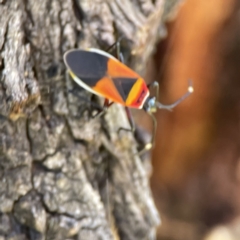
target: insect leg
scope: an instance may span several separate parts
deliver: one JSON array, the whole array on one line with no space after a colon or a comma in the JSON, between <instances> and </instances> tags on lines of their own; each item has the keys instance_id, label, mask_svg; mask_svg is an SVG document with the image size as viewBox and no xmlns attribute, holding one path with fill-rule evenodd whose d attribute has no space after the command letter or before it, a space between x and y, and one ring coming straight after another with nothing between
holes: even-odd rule
<instances>
[{"instance_id":1,"label":"insect leg","mask_svg":"<svg viewBox=\"0 0 240 240\"><path fill-rule=\"evenodd\" d=\"M119 37L118 39L113 45L109 47L109 48L105 51L110 52L115 46L116 48L117 59L123 63L124 63L124 60L123 55L120 50L120 44L121 40L125 37L123 36Z\"/></svg>"},{"instance_id":2,"label":"insect leg","mask_svg":"<svg viewBox=\"0 0 240 240\"><path fill-rule=\"evenodd\" d=\"M125 107L126 114L130 125L130 129L128 128L124 128L122 127L118 129L118 134L121 130L133 132L135 131L135 124L131 113L128 107Z\"/></svg>"},{"instance_id":3,"label":"insect leg","mask_svg":"<svg viewBox=\"0 0 240 240\"><path fill-rule=\"evenodd\" d=\"M113 42L115 43L111 45L106 51L106 52L110 52L112 49L118 45L119 45L119 44L122 40L124 37L122 34L121 38L120 36L116 42Z\"/></svg>"},{"instance_id":4,"label":"insect leg","mask_svg":"<svg viewBox=\"0 0 240 240\"><path fill-rule=\"evenodd\" d=\"M78 98L86 102L91 104L91 106L93 106L97 111L97 113L91 117L94 117L92 118L99 117L105 112L107 108L111 106L113 103L112 101L110 104L108 99L105 99L104 104L104 106L103 107L96 103L92 101L85 97L78 94L78 89L74 88L70 89L68 89L68 92L72 93L74 95ZM70 74L67 74L67 75L68 81L70 77L71 78Z\"/></svg>"},{"instance_id":5,"label":"insect leg","mask_svg":"<svg viewBox=\"0 0 240 240\"><path fill-rule=\"evenodd\" d=\"M157 123L156 119L152 113L149 113L150 117L151 116L153 123L152 137L150 142L146 144L145 145L143 149L138 152L138 155L141 155L150 150L155 144L155 137L156 133ZM136 128L135 129L135 124L131 113L128 107L125 107L126 114L130 124L130 129L121 127L121 128L118 129L118 133L122 130L126 131L135 132Z\"/></svg>"},{"instance_id":6,"label":"insect leg","mask_svg":"<svg viewBox=\"0 0 240 240\"><path fill-rule=\"evenodd\" d=\"M157 121L154 115L152 114L154 113L149 112L148 113L152 119L153 124L152 135L151 141L149 143L145 144L144 148L141 150L140 151L138 154L139 155L141 155L148 151L152 148L153 148L155 144L155 140L157 125Z\"/></svg>"},{"instance_id":7,"label":"insect leg","mask_svg":"<svg viewBox=\"0 0 240 240\"><path fill-rule=\"evenodd\" d=\"M103 107L100 111L99 109L98 112L93 116L92 117L94 118L102 116L106 111L114 102L110 102L108 101L110 100L106 99L105 98Z\"/></svg>"}]
</instances>

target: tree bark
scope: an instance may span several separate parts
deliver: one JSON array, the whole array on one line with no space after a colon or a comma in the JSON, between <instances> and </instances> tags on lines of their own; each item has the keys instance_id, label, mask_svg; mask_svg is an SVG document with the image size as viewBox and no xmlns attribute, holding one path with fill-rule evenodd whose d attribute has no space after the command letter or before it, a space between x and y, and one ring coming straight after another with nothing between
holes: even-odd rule
<instances>
[{"instance_id":1,"label":"tree bark","mask_svg":"<svg viewBox=\"0 0 240 240\"><path fill-rule=\"evenodd\" d=\"M177 1L171 1L172 6L167 9L164 0L149 1L109 0L102 1L85 0L40 0L1 0L0 8L0 139L0 239L82 239L155 239L155 231L159 221L158 213L154 205L149 187L149 162L142 161L137 154L136 143L131 133L125 132L117 133L118 127L128 127L128 123L122 107L117 105L111 107L102 118L91 118L92 106L86 99L97 103L102 102L83 89L75 90L77 86L66 77L62 56L67 49L91 47L106 48L116 41L117 36L124 36L123 49L130 65L137 71L141 72L157 41L162 36L161 31L165 17L177 6Z\"/></svg>"}]
</instances>

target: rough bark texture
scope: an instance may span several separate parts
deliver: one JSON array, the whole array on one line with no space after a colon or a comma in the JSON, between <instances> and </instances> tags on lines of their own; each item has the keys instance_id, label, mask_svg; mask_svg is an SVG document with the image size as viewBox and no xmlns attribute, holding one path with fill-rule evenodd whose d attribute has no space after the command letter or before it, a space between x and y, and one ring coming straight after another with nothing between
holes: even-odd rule
<instances>
[{"instance_id":1,"label":"rough bark texture","mask_svg":"<svg viewBox=\"0 0 240 240\"><path fill-rule=\"evenodd\" d=\"M128 122L121 106L112 106L104 117L96 119L91 118L92 105L81 99L88 99L99 103L91 94L82 89L73 94L68 90L76 89L76 85L66 77L66 71L62 58L64 52L71 48L97 47L101 48L110 46L120 34L126 37L123 43L124 54L129 55L128 60L136 70L141 71L153 49L163 24L164 1L114 0L105 1L81 0L40 0L1 0L0 5L0 163L0 239L103 239L155 239L155 227L159 224L159 217L153 202L148 182L149 172L149 164L140 160L132 134L125 132L117 133L118 127L128 127ZM172 8L166 8L167 14L177 5L175 0Z\"/></svg>"}]
</instances>

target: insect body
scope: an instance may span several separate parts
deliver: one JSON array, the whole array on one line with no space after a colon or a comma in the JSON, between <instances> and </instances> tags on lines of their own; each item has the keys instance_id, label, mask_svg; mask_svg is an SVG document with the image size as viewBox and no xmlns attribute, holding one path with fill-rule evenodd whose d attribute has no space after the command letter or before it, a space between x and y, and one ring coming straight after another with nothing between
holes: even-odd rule
<instances>
[{"instance_id":1,"label":"insect body","mask_svg":"<svg viewBox=\"0 0 240 240\"><path fill-rule=\"evenodd\" d=\"M193 92L193 88L189 84L188 92L173 104L169 105L164 105L158 102L158 83L154 81L153 85L156 89L156 96L150 97L149 89L142 77L114 57L108 53L98 49L91 48L86 50L75 49L67 51L64 55L64 60L70 74L74 81L87 90L95 94L105 98L105 107L110 106L114 102L122 105L126 107L128 117L132 129L134 129L132 118L128 108L144 109L152 117L154 125L153 130L153 135L151 143L145 146L145 149L149 149L153 146L156 129L156 120L152 113L156 111L158 108L162 108L170 110L173 108L186 98ZM109 100L113 102L110 105Z\"/></svg>"},{"instance_id":2,"label":"insect body","mask_svg":"<svg viewBox=\"0 0 240 240\"><path fill-rule=\"evenodd\" d=\"M147 86L143 79L136 73L111 55L103 51L97 49L79 50L71 50L65 53L64 57L65 63L69 70L71 77L81 86L89 91L112 101L118 103L127 107L138 108L142 108L144 103L149 95L149 91Z\"/></svg>"}]
</instances>

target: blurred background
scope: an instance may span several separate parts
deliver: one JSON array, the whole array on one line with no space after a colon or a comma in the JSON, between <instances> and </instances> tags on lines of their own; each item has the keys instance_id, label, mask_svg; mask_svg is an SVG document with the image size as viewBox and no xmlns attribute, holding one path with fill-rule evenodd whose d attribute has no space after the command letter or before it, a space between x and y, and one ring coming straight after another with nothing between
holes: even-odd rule
<instances>
[{"instance_id":1,"label":"blurred background","mask_svg":"<svg viewBox=\"0 0 240 240\"><path fill-rule=\"evenodd\" d=\"M156 144L152 154L153 172L151 180L151 184L156 204L161 214L162 222L158 232L158 240L240 240L240 234L240 0L216 0L206 1L186 0L180 9L174 21L168 24L168 35L166 39L158 44L157 50L150 62L146 77L147 81L157 80L160 84L160 99L163 104L171 103L177 99L186 92L189 78L193 80L195 92L171 112L160 110L157 114L158 124Z\"/></svg>"}]
</instances>

